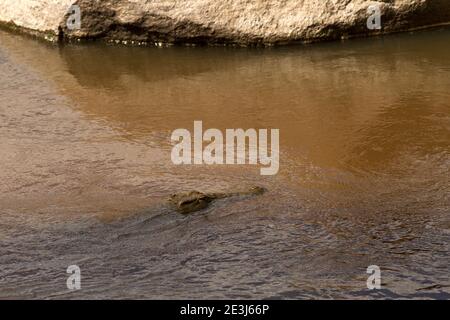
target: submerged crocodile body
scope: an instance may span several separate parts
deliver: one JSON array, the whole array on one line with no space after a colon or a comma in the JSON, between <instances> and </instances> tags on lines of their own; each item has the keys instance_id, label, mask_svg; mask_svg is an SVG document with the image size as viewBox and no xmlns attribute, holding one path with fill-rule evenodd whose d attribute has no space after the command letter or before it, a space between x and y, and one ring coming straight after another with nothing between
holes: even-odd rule
<instances>
[{"instance_id":1,"label":"submerged crocodile body","mask_svg":"<svg viewBox=\"0 0 450 320\"><path fill-rule=\"evenodd\" d=\"M185 193L174 194L169 198L169 202L174 205L177 211L182 214L187 214L202 210L208 207L214 200L227 198L232 197L259 195L263 194L267 189L260 187L253 187L247 191L239 192L210 193L204 193L196 191L193 191Z\"/></svg>"}]
</instances>

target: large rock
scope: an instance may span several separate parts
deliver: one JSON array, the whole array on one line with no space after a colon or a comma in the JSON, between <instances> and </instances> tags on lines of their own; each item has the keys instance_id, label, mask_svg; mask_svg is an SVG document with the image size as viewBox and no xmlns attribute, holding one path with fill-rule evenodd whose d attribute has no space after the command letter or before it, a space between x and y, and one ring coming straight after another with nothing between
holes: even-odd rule
<instances>
[{"instance_id":1,"label":"large rock","mask_svg":"<svg viewBox=\"0 0 450 320\"><path fill-rule=\"evenodd\" d=\"M251 44L280 44L307 41L326 40L393 32L433 26L450 23L450 0L388 0L378 1L356 0L102 0L0 0L0 21L21 27L28 32L36 31L42 34L53 34L56 39L95 39L135 41L160 44L165 43L187 43L232 44L246 45ZM366 21L370 15L367 10L369 5L379 4L382 14L382 30L368 30ZM67 28L68 9L73 3L81 7L81 28L74 30Z\"/></svg>"},{"instance_id":2,"label":"large rock","mask_svg":"<svg viewBox=\"0 0 450 320\"><path fill-rule=\"evenodd\" d=\"M0 22L10 27L18 27L23 31L44 36L49 40L57 39L59 26L62 24L69 7L76 1L73 0L0 0Z\"/></svg>"}]
</instances>

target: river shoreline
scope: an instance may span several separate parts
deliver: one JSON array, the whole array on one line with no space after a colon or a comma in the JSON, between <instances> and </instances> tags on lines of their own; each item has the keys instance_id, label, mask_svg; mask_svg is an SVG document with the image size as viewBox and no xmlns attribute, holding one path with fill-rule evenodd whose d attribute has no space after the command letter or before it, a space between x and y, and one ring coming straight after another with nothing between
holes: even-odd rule
<instances>
[{"instance_id":1,"label":"river shoreline","mask_svg":"<svg viewBox=\"0 0 450 320\"><path fill-rule=\"evenodd\" d=\"M24 1L19 5L9 0L0 0L0 27L57 43L74 43L96 41L133 46L150 46L163 47L176 45L191 46L214 46L265 47L293 45L386 35L396 33L417 31L450 25L450 5L444 1L424 1L412 0L381 2L358 0L350 2L341 0L331 2L325 1L319 4L309 0L281 3L271 0L266 4L255 4L250 7L246 0L227 0L220 6L212 1L200 2L193 0L182 2L173 1L165 4L154 1L137 1L132 5L126 1L56 0ZM380 26L372 29L368 26L373 12L380 15ZM71 17L80 18L80 24L75 28L68 25ZM76 6L80 16L73 16L72 8ZM375 5L376 10L371 11Z\"/></svg>"},{"instance_id":2,"label":"river shoreline","mask_svg":"<svg viewBox=\"0 0 450 320\"><path fill-rule=\"evenodd\" d=\"M270 49L275 47L298 46L341 41L357 40L371 38L387 37L403 33L424 32L432 31L437 29L450 27L450 22L441 23L395 31L385 32L376 32L369 34L364 34L348 35L339 39L315 39L301 40L275 44L263 44L259 43L249 44L238 44L233 42L227 43L211 43L205 42L195 43L170 43L112 39L95 39L73 38L67 38L61 37L57 34L49 31L43 32L26 28L10 23L0 22L0 30L10 33L16 34L36 40L55 45L81 45L95 43L100 43L106 45L113 45L129 47L170 47L174 46L187 47L224 47L247 48L249 47Z\"/></svg>"}]
</instances>

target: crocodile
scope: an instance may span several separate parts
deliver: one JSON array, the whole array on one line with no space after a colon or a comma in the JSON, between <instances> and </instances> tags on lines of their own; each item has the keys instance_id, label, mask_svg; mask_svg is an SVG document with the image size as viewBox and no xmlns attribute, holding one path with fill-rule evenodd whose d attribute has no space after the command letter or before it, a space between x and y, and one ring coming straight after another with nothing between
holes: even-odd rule
<instances>
[{"instance_id":1,"label":"crocodile","mask_svg":"<svg viewBox=\"0 0 450 320\"><path fill-rule=\"evenodd\" d=\"M262 187L257 186L249 189L250 190L239 192L229 192L209 193L205 193L197 191L192 191L184 193L180 193L171 195L169 199L169 203L171 203L179 213L184 214L188 214L205 209L215 200L233 197L245 196L260 195L266 192L266 189Z\"/></svg>"}]
</instances>

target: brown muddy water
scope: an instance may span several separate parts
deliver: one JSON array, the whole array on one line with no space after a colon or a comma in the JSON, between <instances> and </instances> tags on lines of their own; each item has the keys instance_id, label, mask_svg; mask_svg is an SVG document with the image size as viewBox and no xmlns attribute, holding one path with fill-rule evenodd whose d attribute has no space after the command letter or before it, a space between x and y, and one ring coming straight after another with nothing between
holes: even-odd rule
<instances>
[{"instance_id":1,"label":"brown muddy water","mask_svg":"<svg viewBox=\"0 0 450 320\"><path fill-rule=\"evenodd\" d=\"M275 49L191 48L130 48L98 44L58 47L0 31L0 298L312 298L450 298L449 264L450 214L450 29L381 38ZM280 128L280 170L277 176L261 176L257 166L174 166L171 161L171 132L178 128L192 129L194 120L201 120L206 128ZM270 190L260 197L221 199L205 210L186 217L175 212L164 201L171 193L196 189L202 191L230 191L243 189L258 184ZM68 265L79 265L82 276L82 289L71 293L66 286ZM369 291L366 285L368 265L381 267L382 290Z\"/></svg>"}]
</instances>

